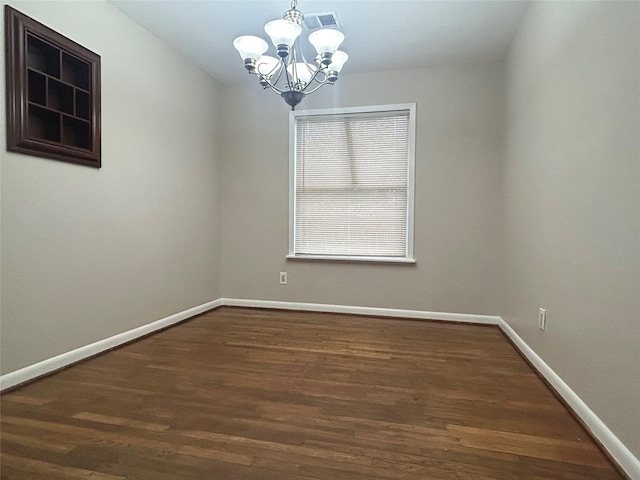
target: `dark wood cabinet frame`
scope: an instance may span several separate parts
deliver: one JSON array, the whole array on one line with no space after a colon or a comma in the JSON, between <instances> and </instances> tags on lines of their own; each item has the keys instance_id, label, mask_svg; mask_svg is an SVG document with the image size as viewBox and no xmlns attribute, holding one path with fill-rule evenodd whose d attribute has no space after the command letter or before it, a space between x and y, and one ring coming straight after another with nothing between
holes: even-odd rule
<instances>
[{"instance_id":1,"label":"dark wood cabinet frame","mask_svg":"<svg viewBox=\"0 0 640 480\"><path fill-rule=\"evenodd\" d=\"M7 130L7 150L99 168L101 167L100 56L12 8L5 5Z\"/></svg>"}]
</instances>

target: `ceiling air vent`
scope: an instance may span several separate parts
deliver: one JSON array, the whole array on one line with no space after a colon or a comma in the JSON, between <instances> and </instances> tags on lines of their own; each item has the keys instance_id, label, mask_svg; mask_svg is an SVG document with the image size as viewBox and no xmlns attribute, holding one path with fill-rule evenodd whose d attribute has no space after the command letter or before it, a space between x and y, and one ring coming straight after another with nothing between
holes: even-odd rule
<instances>
[{"instance_id":1,"label":"ceiling air vent","mask_svg":"<svg viewBox=\"0 0 640 480\"><path fill-rule=\"evenodd\" d=\"M308 30L315 30L323 28L331 28L338 29L342 27L335 12L327 12L325 13L320 13L304 14L304 23Z\"/></svg>"}]
</instances>

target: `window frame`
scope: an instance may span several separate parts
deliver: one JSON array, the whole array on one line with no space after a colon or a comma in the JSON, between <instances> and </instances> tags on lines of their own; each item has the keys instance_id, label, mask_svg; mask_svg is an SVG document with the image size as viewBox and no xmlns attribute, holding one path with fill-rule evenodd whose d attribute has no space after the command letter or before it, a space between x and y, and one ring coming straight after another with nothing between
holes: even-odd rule
<instances>
[{"instance_id":1,"label":"window frame","mask_svg":"<svg viewBox=\"0 0 640 480\"><path fill-rule=\"evenodd\" d=\"M305 110L295 110L289 112L289 242L287 259L296 260L354 262L364 262L402 264L415 264L414 247L415 175L416 110L416 103L397 104ZM371 256L360 256L313 254L295 254L296 175L296 155L297 119L301 117L326 116L381 113L394 111L408 111L409 116L408 131L407 189L406 236L405 257Z\"/></svg>"}]
</instances>

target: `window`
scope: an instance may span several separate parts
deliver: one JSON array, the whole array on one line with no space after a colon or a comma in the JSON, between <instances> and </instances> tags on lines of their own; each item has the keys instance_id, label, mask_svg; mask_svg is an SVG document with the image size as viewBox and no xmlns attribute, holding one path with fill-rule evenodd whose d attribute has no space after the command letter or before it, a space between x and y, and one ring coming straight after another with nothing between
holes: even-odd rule
<instances>
[{"instance_id":1,"label":"window","mask_svg":"<svg viewBox=\"0 0 640 480\"><path fill-rule=\"evenodd\" d=\"M290 112L290 221L289 258L415 263L413 256L413 210L415 131L415 103L374 107Z\"/></svg>"}]
</instances>

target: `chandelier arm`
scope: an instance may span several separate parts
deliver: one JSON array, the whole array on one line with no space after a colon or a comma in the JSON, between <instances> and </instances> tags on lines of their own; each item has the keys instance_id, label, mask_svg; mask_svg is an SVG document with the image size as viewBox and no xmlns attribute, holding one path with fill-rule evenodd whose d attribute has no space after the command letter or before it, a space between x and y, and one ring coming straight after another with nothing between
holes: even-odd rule
<instances>
[{"instance_id":1,"label":"chandelier arm","mask_svg":"<svg viewBox=\"0 0 640 480\"><path fill-rule=\"evenodd\" d=\"M302 90L305 95L308 95L313 93L319 89L323 86L328 84L332 84L332 83L328 81L324 81L320 83L312 89L307 91L306 88Z\"/></svg>"},{"instance_id":2,"label":"chandelier arm","mask_svg":"<svg viewBox=\"0 0 640 480\"><path fill-rule=\"evenodd\" d=\"M289 91L287 90L282 90L278 88L274 85L268 80L265 80L265 83L262 83L263 88L265 89L269 88L270 89L275 93L279 95L280 95L286 91Z\"/></svg>"},{"instance_id":3,"label":"chandelier arm","mask_svg":"<svg viewBox=\"0 0 640 480\"><path fill-rule=\"evenodd\" d=\"M263 89L270 89L277 94L279 95L288 90L281 89L276 86L282 74L282 71L285 67L283 62L278 63L269 73L273 72L276 70L278 70L276 74L275 81L266 76L270 74L263 74L259 73L258 69L253 73L257 76ZM274 73L270 75L273 77Z\"/></svg>"},{"instance_id":4,"label":"chandelier arm","mask_svg":"<svg viewBox=\"0 0 640 480\"><path fill-rule=\"evenodd\" d=\"M291 63L292 67L292 72L290 76L288 69L285 63L284 67L284 71L286 79L286 83L289 91L294 91L296 84L292 82L296 71L296 66L295 62Z\"/></svg>"},{"instance_id":5,"label":"chandelier arm","mask_svg":"<svg viewBox=\"0 0 640 480\"><path fill-rule=\"evenodd\" d=\"M313 80L314 81L321 84L327 83L328 74L326 66L322 68L318 69L310 80L309 82L310 84ZM319 81L318 77L321 73L323 75L323 79Z\"/></svg>"},{"instance_id":6,"label":"chandelier arm","mask_svg":"<svg viewBox=\"0 0 640 480\"><path fill-rule=\"evenodd\" d=\"M325 69L317 69L309 81L302 90L305 94L309 94L314 92L322 86L328 83L332 83L327 80L327 75ZM314 88L308 91L307 90L314 80L318 85ZM324 77L321 81L317 78L321 73L325 74Z\"/></svg>"},{"instance_id":7,"label":"chandelier arm","mask_svg":"<svg viewBox=\"0 0 640 480\"><path fill-rule=\"evenodd\" d=\"M270 70L265 73L261 72L261 66L266 65L268 68L268 64L263 62L261 63L256 62L255 69L253 73L260 78L268 78L272 77L274 73L280 66L279 62Z\"/></svg>"},{"instance_id":8,"label":"chandelier arm","mask_svg":"<svg viewBox=\"0 0 640 480\"><path fill-rule=\"evenodd\" d=\"M296 90L297 83L294 83L294 80L299 77L297 73L298 63L298 51L302 54L303 61L304 61L304 57L298 43L298 39L297 38L291 48L291 52L290 57L289 66L291 66L291 71L290 75L286 63L284 67L286 71L285 73L287 77L287 85L290 91Z\"/></svg>"},{"instance_id":9,"label":"chandelier arm","mask_svg":"<svg viewBox=\"0 0 640 480\"><path fill-rule=\"evenodd\" d=\"M286 66L282 60L278 65L278 72L276 77L275 80L271 81L267 79L266 80L269 85L279 94L283 92L285 90L278 89L276 86L282 75L284 69L285 70L286 70Z\"/></svg>"}]
</instances>

